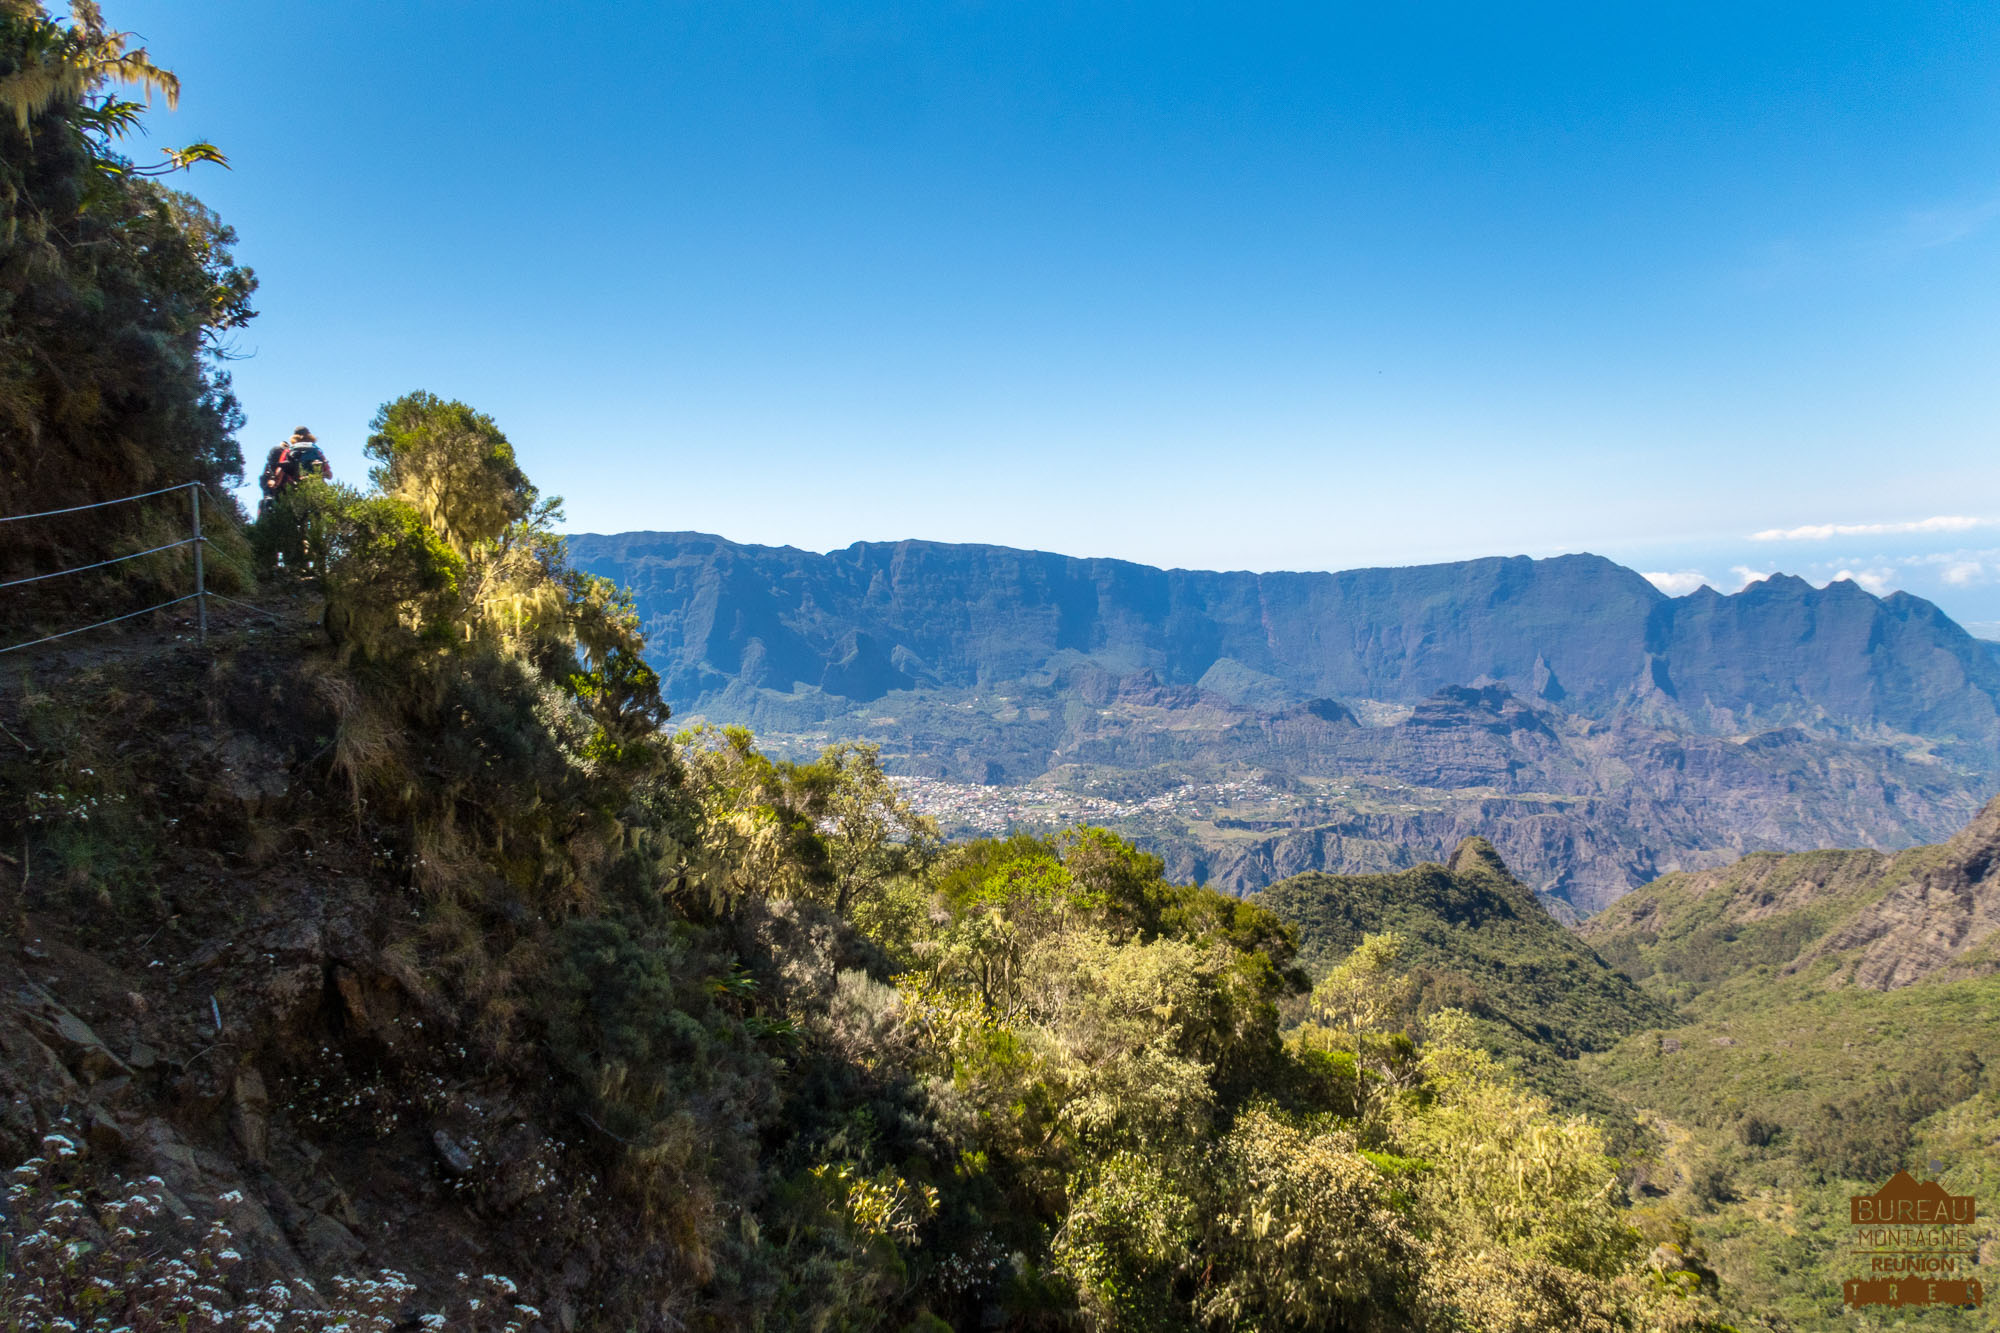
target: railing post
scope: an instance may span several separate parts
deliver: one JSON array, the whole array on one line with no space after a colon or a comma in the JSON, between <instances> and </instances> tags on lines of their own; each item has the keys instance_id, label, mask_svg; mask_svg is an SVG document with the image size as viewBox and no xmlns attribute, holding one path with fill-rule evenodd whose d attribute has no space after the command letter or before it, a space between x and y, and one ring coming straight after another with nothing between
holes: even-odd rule
<instances>
[{"instance_id":1,"label":"railing post","mask_svg":"<svg viewBox=\"0 0 2000 1333\"><path fill-rule=\"evenodd\" d=\"M207 635L207 620L200 504L201 484L193 481L190 486L192 516L194 585L197 607L200 642L205 646Z\"/></svg>"}]
</instances>

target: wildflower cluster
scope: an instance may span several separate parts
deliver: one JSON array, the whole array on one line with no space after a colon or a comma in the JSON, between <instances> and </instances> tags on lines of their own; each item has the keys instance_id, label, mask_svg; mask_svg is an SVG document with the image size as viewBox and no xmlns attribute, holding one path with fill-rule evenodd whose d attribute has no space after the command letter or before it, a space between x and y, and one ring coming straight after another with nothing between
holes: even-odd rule
<instances>
[{"instance_id":1,"label":"wildflower cluster","mask_svg":"<svg viewBox=\"0 0 2000 1333\"><path fill-rule=\"evenodd\" d=\"M164 1183L157 1175L96 1190L81 1184L82 1142L71 1132L45 1135L41 1153L8 1174L6 1213L0 1220L0 1331L66 1333L384 1333L409 1325L416 1285L401 1273L385 1270L370 1277L337 1276L326 1281L324 1292L302 1278L252 1285L230 1281L243 1259L223 1215L245 1201L235 1190L217 1197L218 1213L195 1244L177 1246ZM419 1315L418 1325L434 1332L521 1333L541 1312L515 1301L515 1283L500 1275L485 1275L476 1284L460 1274L460 1286L467 1289L456 1315Z\"/></svg>"},{"instance_id":2,"label":"wildflower cluster","mask_svg":"<svg viewBox=\"0 0 2000 1333\"><path fill-rule=\"evenodd\" d=\"M44 790L32 791L28 797L28 821L35 824L70 821L89 822L92 813L107 804L119 804L128 800L124 793L92 794L76 790L65 784L57 783ZM90 776L94 771L88 768L80 770L81 775Z\"/></svg>"}]
</instances>

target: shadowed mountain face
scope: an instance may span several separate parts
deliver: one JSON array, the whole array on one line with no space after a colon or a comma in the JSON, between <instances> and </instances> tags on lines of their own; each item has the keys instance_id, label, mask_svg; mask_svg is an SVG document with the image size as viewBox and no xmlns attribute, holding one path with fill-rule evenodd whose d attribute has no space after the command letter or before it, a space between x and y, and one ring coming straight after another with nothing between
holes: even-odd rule
<instances>
[{"instance_id":1,"label":"shadowed mountain face","mask_svg":"<svg viewBox=\"0 0 2000 1333\"><path fill-rule=\"evenodd\" d=\"M1316 698L1420 701L1443 687L1504 680L1517 691L1594 718L1635 704L1678 714L1704 731L1740 731L1828 719L1992 746L2000 739L2000 668L1989 651L1927 602L1901 593L1878 599L1847 580L1819 589L1782 574L1726 597L1707 589L1672 600L1632 571L1595 556L1493 558L1445 565L1323 573L1202 572L992 547L930 543L860 544L821 556L791 548L749 547L690 532L573 536L574 563L632 587L671 701L700 708L731 689L814 690L863 702L916 686L968 688L1044 676L1085 661L1118 677L1146 669L1165 683L1294 703Z\"/></svg>"},{"instance_id":2,"label":"shadowed mountain face","mask_svg":"<svg viewBox=\"0 0 2000 1333\"><path fill-rule=\"evenodd\" d=\"M1170 783L1252 768L1289 792L1290 807L1194 809L1124 826L1183 873L1243 892L1304 869L1388 871L1442 856L1469 834L1489 835L1531 886L1589 912L1665 870L1721 865L1748 851L1844 844L1893 849L1948 836L2000 785L2000 660L1925 600L1776 576L1728 597L1709 590L1669 599L1632 571L1597 557L1503 558L1399 569L1267 574L1174 570L994 547L927 543L863 544L822 555L683 532L571 537L573 562L633 588L653 662L678 713L747 724L782 751L853 737L879 742L892 771L962 784L1101 784L1119 773ZM1359 777L1399 785L1365 800L1328 786Z\"/></svg>"}]
</instances>

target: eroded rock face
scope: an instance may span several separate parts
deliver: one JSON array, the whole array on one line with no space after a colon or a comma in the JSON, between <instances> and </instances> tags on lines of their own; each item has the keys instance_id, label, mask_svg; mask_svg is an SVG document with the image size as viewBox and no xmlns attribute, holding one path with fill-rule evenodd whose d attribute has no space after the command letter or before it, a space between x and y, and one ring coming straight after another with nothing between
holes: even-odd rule
<instances>
[{"instance_id":1,"label":"eroded rock face","mask_svg":"<svg viewBox=\"0 0 2000 1333\"><path fill-rule=\"evenodd\" d=\"M1988 974L2000 969L2000 797L1993 799L1949 842L1890 855L1862 850L1753 855L1722 868L1666 876L1582 924L1582 934L1627 972L1641 978L1659 973L1698 987L1751 966L1772 966L1785 975L1823 974L1826 984L1888 991L1924 981Z\"/></svg>"},{"instance_id":2,"label":"eroded rock face","mask_svg":"<svg viewBox=\"0 0 2000 1333\"><path fill-rule=\"evenodd\" d=\"M1737 593L1666 598L1637 574L1598 557L1522 558L1322 574L1181 571L1002 548L918 542L861 545L822 555L683 532L573 536L570 551L581 567L631 586L669 699L680 712L749 726L780 747L791 737L875 739L892 772L970 784L1021 785L1068 764L1134 771L1251 766L1288 777L1383 777L1443 794L1425 804L1340 812L1205 835L1124 828L1180 874L1241 894L1298 871L1371 872L1441 858L1465 835L1488 835L1544 898L1586 915L1663 872L1721 866L1748 852L1851 845L1891 851L1948 837L2000 784L2000 672L1990 651L1921 599L1775 576Z\"/></svg>"},{"instance_id":3,"label":"eroded rock face","mask_svg":"<svg viewBox=\"0 0 2000 1333\"><path fill-rule=\"evenodd\" d=\"M1726 597L1709 589L1669 599L1634 572L1599 557L1506 558L1328 574L1180 571L998 547L922 542L862 543L828 554L737 544L708 534L641 532L569 538L578 567L631 587L667 697L679 709L723 716L721 695L744 688L789 694L801 686L861 701L919 686L960 689L1049 675L1088 661L1118 677L1148 669L1163 686L1195 686L1221 667L1209 688L1290 700L1366 698L1418 702L1445 688L1504 682L1523 695L1593 718L1641 705L1705 732L1747 732L1830 719L2000 748L2000 671L1991 652L1924 600L1900 593L1878 599L1847 580L1819 588L1780 574Z\"/></svg>"},{"instance_id":4,"label":"eroded rock face","mask_svg":"<svg viewBox=\"0 0 2000 1333\"><path fill-rule=\"evenodd\" d=\"M1861 950L1850 974L1853 984L1875 990L1893 990L1933 976L1975 975L2000 970L2000 957L1988 945L2000 928L2000 798L1996 798L1968 827L1946 845L1943 860L1894 889L1834 933L1795 966L1802 966L1821 956Z\"/></svg>"}]
</instances>

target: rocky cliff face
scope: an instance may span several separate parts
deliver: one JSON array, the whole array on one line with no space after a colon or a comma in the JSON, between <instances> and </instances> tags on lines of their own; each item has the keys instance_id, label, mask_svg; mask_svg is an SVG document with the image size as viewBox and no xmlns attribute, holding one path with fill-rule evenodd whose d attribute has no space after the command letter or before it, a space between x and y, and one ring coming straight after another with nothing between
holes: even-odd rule
<instances>
[{"instance_id":1,"label":"rocky cliff face","mask_svg":"<svg viewBox=\"0 0 2000 1333\"><path fill-rule=\"evenodd\" d=\"M738 545L695 533L572 537L576 564L632 586L668 695L682 713L753 726L768 745L798 753L849 737L878 742L892 771L962 783L1023 784L1065 768L1182 775L1246 766L1291 780L1365 778L1420 789L1392 802L1301 801L1297 810L1128 828L1178 873L1243 893L1302 870L1387 871L1445 855L1463 836L1487 835L1544 897L1586 914L1663 872L1723 865L1749 851L1855 844L1889 850L1940 839L1962 825L2000 782L2000 672L1987 650L1923 600L1775 576L1732 596L1665 597L1634 572L1590 555L1305 575L1193 572L982 546L863 544L828 554Z\"/></svg>"},{"instance_id":2,"label":"rocky cliff face","mask_svg":"<svg viewBox=\"0 0 2000 1333\"><path fill-rule=\"evenodd\" d=\"M7 757L0 795L67 852L67 873L15 854L27 840L10 835L0 868L0 1157L13 1164L36 1155L44 1134L67 1134L93 1178L136 1182L158 1176L168 1235L192 1247L212 1223L227 1225L249 1282L310 1280L324 1294L330 1277L392 1269L409 1277L422 1309L491 1294L457 1275L511 1276L532 1292L548 1333L603 1321L626 1327L636 1289L659 1284L625 1277L671 1261L634 1237L630 1212L604 1198L600 1152L552 1103L547 1070L478 1056L471 1023L441 992L412 935L420 903L392 837L322 762L335 746L355 743L326 706L337 677L310 674L285 637L317 638L305 624L285 626L273 648L255 621L213 665L169 641L109 677L90 649L38 659L35 674L63 682L58 699L25 685L0 692ZM44 770L45 734L57 738L66 779L23 785L22 774Z\"/></svg>"},{"instance_id":3,"label":"rocky cliff face","mask_svg":"<svg viewBox=\"0 0 2000 1333\"><path fill-rule=\"evenodd\" d=\"M1915 848L1893 856L1871 851L1825 851L1784 856L1761 854L1719 869L1668 876L1619 902L1581 927L1584 937L1631 975L1676 981L1695 989L1762 965L1786 976L1822 977L1828 985L1889 991L1930 979L1945 980L2000 972L2000 798L1993 799L1962 831L1941 846Z\"/></svg>"},{"instance_id":4,"label":"rocky cliff face","mask_svg":"<svg viewBox=\"0 0 2000 1333\"><path fill-rule=\"evenodd\" d=\"M1594 718L1633 708L1711 733L1763 730L1789 722L1887 728L1993 751L2000 743L2000 674L1990 653L1929 603L1902 593L1879 599L1846 581L1821 589L1778 575L1726 597L1708 590L1671 600L1633 572L1598 557L1500 558L1409 568L1266 574L1172 570L995 547L915 542L864 544L821 555L685 532L573 536L570 552L578 566L631 586L670 699L682 708L714 711L734 691L814 692L866 702L900 690L976 688L1042 678L1085 664L1122 676L1146 669L1163 681L1266 706L1325 698L1417 702L1446 687L1506 682L1516 693Z\"/></svg>"},{"instance_id":5,"label":"rocky cliff face","mask_svg":"<svg viewBox=\"0 0 2000 1333\"><path fill-rule=\"evenodd\" d=\"M1971 824L1943 848L1939 860L1896 885L1789 965L1789 970L1803 969L1822 957L1854 954L1850 974L1853 984L1875 990L1892 990L1926 978L1978 975L2000 970L1992 938L2000 928L2000 798L1996 798Z\"/></svg>"}]
</instances>

